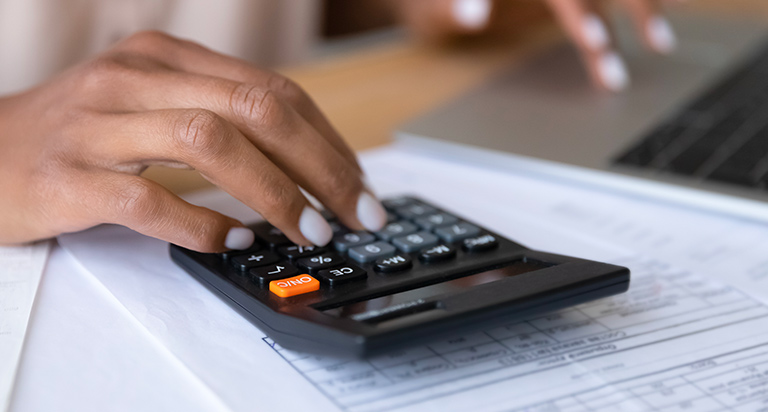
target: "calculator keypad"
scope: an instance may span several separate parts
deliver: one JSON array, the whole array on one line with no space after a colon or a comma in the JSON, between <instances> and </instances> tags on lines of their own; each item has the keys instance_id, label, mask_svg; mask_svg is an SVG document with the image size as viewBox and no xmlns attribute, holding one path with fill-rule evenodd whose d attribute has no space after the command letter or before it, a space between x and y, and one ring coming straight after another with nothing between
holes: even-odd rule
<instances>
[{"instance_id":1,"label":"calculator keypad","mask_svg":"<svg viewBox=\"0 0 768 412\"><path fill-rule=\"evenodd\" d=\"M420 266L430 266L457 259L461 250L468 258L499 247L498 239L475 225L462 221L450 214L408 197L383 200L388 212L388 222L380 232L349 231L330 213L323 214L332 226L334 233L333 244L327 247L299 246L291 243L279 230L264 222L253 227L258 239L248 251L230 251L221 255L224 262L249 275L255 285L269 289L275 296L286 297L315 291L314 286L306 286L314 281L333 289L337 286L365 285L370 276L402 279L403 274L417 274Z\"/></svg>"}]
</instances>

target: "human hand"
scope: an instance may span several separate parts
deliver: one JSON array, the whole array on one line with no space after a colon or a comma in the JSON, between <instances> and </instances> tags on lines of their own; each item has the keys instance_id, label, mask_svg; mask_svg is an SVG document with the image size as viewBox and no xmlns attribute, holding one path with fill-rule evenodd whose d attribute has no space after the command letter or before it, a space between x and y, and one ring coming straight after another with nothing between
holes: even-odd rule
<instances>
[{"instance_id":1,"label":"human hand","mask_svg":"<svg viewBox=\"0 0 768 412\"><path fill-rule=\"evenodd\" d=\"M325 244L332 238L331 228L300 192L300 185L337 215L344 225L356 230L379 230L385 222L387 213L363 184L362 173L354 155L305 92L288 79L196 45L156 32L143 32L126 39L107 52L25 93L0 100L0 243L13 244L45 238L105 223L121 224L142 233L201 252L249 248L255 236L242 223L208 209L190 205L156 183L138 176L150 165L197 169L203 176L261 214L298 245Z\"/></svg>"},{"instance_id":2,"label":"human hand","mask_svg":"<svg viewBox=\"0 0 768 412\"><path fill-rule=\"evenodd\" d=\"M544 3L550 8L567 35L578 48L591 77L596 84L611 91L621 91L629 85L630 79L623 60L616 51L615 42L609 30L602 0L510 0L493 2L489 0L391 0L405 23L420 36L432 39L441 39L458 34L479 33L488 30L493 24L519 24L521 18L530 18L536 14L531 11ZM662 15L659 4L661 0L621 0L629 12L645 45L653 51L664 54L670 53L676 47L676 38L668 22ZM514 1L515 8L508 11Z\"/></svg>"}]
</instances>

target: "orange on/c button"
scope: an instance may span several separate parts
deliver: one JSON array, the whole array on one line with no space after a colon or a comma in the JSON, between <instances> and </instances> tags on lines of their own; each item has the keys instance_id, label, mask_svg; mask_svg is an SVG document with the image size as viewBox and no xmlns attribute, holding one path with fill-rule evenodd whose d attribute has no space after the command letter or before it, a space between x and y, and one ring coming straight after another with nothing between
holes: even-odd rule
<instances>
[{"instance_id":1,"label":"orange on/c button","mask_svg":"<svg viewBox=\"0 0 768 412\"><path fill-rule=\"evenodd\" d=\"M310 292L318 290L320 285L318 280L306 274L296 276L279 280L271 281L269 285L269 290L278 296L283 298Z\"/></svg>"}]
</instances>

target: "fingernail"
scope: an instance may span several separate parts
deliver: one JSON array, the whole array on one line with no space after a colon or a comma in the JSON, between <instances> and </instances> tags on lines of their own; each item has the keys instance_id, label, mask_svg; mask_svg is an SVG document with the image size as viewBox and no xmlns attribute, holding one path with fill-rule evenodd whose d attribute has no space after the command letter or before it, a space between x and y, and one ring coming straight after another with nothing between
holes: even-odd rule
<instances>
[{"instance_id":1,"label":"fingernail","mask_svg":"<svg viewBox=\"0 0 768 412\"><path fill-rule=\"evenodd\" d=\"M227 249L241 250L249 248L254 243L254 233L250 229L243 227L232 227L228 232L224 242Z\"/></svg>"},{"instance_id":2,"label":"fingernail","mask_svg":"<svg viewBox=\"0 0 768 412\"><path fill-rule=\"evenodd\" d=\"M490 18L491 7L490 0L454 0L452 10L454 17L459 24L470 29L476 29L484 27L488 22Z\"/></svg>"},{"instance_id":3,"label":"fingernail","mask_svg":"<svg viewBox=\"0 0 768 412\"><path fill-rule=\"evenodd\" d=\"M652 46L658 51L662 53L668 53L674 50L677 44L677 39L667 19L660 17L655 17L650 19L647 25L647 32Z\"/></svg>"},{"instance_id":4,"label":"fingernail","mask_svg":"<svg viewBox=\"0 0 768 412\"><path fill-rule=\"evenodd\" d=\"M582 26L583 37L587 47L593 50L600 50L606 48L609 43L609 36L605 25L601 19L594 15L589 15L583 19Z\"/></svg>"},{"instance_id":5,"label":"fingernail","mask_svg":"<svg viewBox=\"0 0 768 412\"><path fill-rule=\"evenodd\" d=\"M299 221L299 228L304 237L315 245L323 246L329 243L332 237L333 233L331 228L325 219L321 216L319 212L310 206L306 206L302 212Z\"/></svg>"},{"instance_id":6,"label":"fingernail","mask_svg":"<svg viewBox=\"0 0 768 412\"><path fill-rule=\"evenodd\" d=\"M387 217L386 215L386 211L379 201L366 191L363 191L360 196L357 203L357 217L361 224L369 231L378 231L385 225Z\"/></svg>"},{"instance_id":7,"label":"fingernail","mask_svg":"<svg viewBox=\"0 0 768 412\"><path fill-rule=\"evenodd\" d=\"M619 55L614 52L608 52L599 57L598 66L599 75L601 76L603 83L609 90L616 91L620 91L626 89L629 84L629 78L627 70L623 60Z\"/></svg>"}]
</instances>

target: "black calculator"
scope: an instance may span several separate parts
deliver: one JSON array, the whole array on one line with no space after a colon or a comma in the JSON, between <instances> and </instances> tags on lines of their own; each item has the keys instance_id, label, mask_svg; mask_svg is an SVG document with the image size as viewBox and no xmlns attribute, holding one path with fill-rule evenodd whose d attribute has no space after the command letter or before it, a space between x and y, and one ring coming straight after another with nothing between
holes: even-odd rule
<instances>
[{"instance_id":1,"label":"black calculator","mask_svg":"<svg viewBox=\"0 0 768 412\"><path fill-rule=\"evenodd\" d=\"M173 260L283 347L304 352L353 357L365 357L473 330L507 324L513 321L624 292L629 288L630 272L625 267L531 250L438 206L412 196L403 196L382 201L388 212L388 224L380 232L350 231L328 213L324 214L334 230L334 239L327 247L304 247L293 244L277 229L265 221L251 226L256 234L256 243L248 250L206 255L171 244L170 253Z\"/></svg>"}]
</instances>

